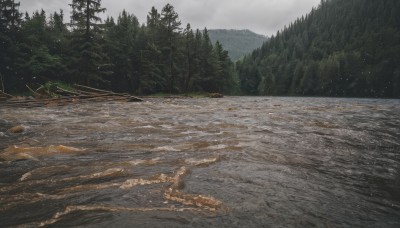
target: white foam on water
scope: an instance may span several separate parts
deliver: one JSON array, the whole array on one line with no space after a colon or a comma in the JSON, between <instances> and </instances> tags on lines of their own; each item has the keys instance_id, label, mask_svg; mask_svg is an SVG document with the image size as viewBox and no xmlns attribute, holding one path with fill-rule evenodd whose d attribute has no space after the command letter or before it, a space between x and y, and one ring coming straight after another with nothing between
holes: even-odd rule
<instances>
[{"instance_id":1,"label":"white foam on water","mask_svg":"<svg viewBox=\"0 0 400 228\"><path fill-rule=\"evenodd\" d=\"M228 145L220 144L218 145L209 146L208 149L215 150L219 150L228 148Z\"/></svg>"},{"instance_id":2,"label":"white foam on water","mask_svg":"<svg viewBox=\"0 0 400 228\"><path fill-rule=\"evenodd\" d=\"M155 148L154 147L153 151L160 152L178 152L182 151L178 149L170 146L163 146Z\"/></svg>"}]
</instances>

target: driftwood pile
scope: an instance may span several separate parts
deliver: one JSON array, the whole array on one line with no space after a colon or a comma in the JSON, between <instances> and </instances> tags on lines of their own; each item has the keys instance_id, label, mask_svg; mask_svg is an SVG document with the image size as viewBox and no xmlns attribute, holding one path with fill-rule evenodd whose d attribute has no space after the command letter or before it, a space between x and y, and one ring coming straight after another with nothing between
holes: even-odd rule
<instances>
[{"instance_id":1,"label":"driftwood pile","mask_svg":"<svg viewBox=\"0 0 400 228\"><path fill-rule=\"evenodd\" d=\"M16 97L5 93L0 91L0 106L15 107L24 107L28 108L32 107L53 106L61 106L73 103L94 102L119 101L122 102L140 102L144 100L124 93L115 93L110 91L102 90L94 88L76 84L73 86L74 90L67 90L55 85L49 90L42 86L35 90L34 90L28 86L27 87L32 93L34 97Z\"/></svg>"}]
</instances>

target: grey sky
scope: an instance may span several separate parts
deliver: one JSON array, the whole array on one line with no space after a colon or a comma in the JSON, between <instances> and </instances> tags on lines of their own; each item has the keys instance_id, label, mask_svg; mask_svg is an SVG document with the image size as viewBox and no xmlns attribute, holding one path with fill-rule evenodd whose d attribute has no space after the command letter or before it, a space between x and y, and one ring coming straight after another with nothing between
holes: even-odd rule
<instances>
[{"instance_id":1,"label":"grey sky","mask_svg":"<svg viewBox=\"0 0 400 228\"><path fill-rule=\"evenodd\" d=\"M102 0L102 6L107 8L106 15L117 17L120 12L124 9L138 17L140 23L145 23L146 16L153 5L160 11L168 3L172 4L179 15L183 27L190 22L193 28L202 28L206 27L210 29L220 28L227 29L249 29L257 33L270 36L298 17L304 15L319 4L320 0L135 0ZM20 10L24 12L28 10L29 14L35 10L43 9L48 13L63 9L68 19L70 10L68 5L72 0L20 0L21 4Z\"/></svg>"}]
</instances>

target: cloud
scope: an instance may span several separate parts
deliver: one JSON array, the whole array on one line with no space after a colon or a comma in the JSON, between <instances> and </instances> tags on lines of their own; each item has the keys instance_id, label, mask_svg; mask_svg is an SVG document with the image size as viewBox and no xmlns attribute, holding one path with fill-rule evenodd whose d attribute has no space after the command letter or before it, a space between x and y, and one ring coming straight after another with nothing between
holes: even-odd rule
<instances>
[{"instance_id":1,"label":"cloud","mask_svg":"<svg viewBox=\"0 0 400 228\"><path fill-rule=\"evenodd\" d=\"M102 6L108 9L106 14L115 17L124 9L138 17L141 23L145 23L146 16L153 5L160 11L168 3L172 4L179 15L182 22L182 28L187 23L191 23L193 28L205 28L249 29L258 33L266 35L271 35L281 28L297 18L310 12L311 8L317 6L320 0L217 0L149 0L143 1L121 0L102 0ZM31 12L42 9L42 8L48 13L63 9L66 15L69 15L70 9L68 5L71 1L67 0L20 0L21 4L21 10Z\"/></svg>"}]
</instances>

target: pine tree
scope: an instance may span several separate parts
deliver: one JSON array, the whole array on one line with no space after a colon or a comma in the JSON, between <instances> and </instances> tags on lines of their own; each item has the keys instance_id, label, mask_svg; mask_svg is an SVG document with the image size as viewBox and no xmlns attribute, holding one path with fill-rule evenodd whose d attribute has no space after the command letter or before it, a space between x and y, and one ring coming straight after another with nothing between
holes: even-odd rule
<instances>
[{"instance_id":1,"label":"pine tree","mask_svg":"<svg viewBox=\"0 0 400 228\"><path fill-rule=\"evenodd\" d=\"M162 9L161 16L161 30L163 33L165 43L164 44L163 51L166 58L166 70L168 77L168 89L170 93L175 92L175 83L177 72L176 66L177 50L177 35L181 28L180 29L181 22L178 20L179 16L175 11L173 5L168 4Z\"/></svg>"},{"instance_id":2,"label":"pine tree","mask_svg":"<svg viewBox=\"0 0 400 228\"><path fill-rule=\"evenodd\" d=\"M130 92L137 91L140 83L140 77L135 71L135 66L137 66L137 61L138 55L135 49L136 41L136 37L139 31L139 23L137 18L124 10L119 16L117 20L117 24L115 24L113 18L107 19L106 26L106 42L105 49L112 62L113 67L113 71L115 74L111 81L112 90L123 92Z\"/></svg>"},{"instance_id":3,"label":"pine tree","mask_svg":"<svg viewBox=\"0 0 400 228\"><path fill-rule=\"evenodd\" d=\"M105 76L110 75L108 57L103 53L102 46L103 40L101 34L103 31L102 25L100 25L101 19L97 14L105 12L106 9L101 7L101 0L72 0L71 6L72 10L70 27L72 27L72 38L71 45L73 49L71 65L72 73L76 78L74 80L87 85L93 85L100 86L106 82Z\"/></svg>"},{"instance_id":4,"label":"pine tree","mask_svg":"<svg viewBox=\"0 0 400 228\"><path fill-rule=\"evenodd\" d=\"M162 35L161 24L161 15L155 7L152 7L151 11L147 14L147 27L143 26L139 31L137 45L139 48L136 49L136 51L139 55L139 68L140 82L139 86L138 93L143 94L147 94L159 92L165 92L167 89L165 73L165 63L163 63L162 53L163 41L161 35Z\"/></svg>"},{"instance_id":5,"label":"pine tree","mask_svg":"<svg viewBox=\"0 0 400 228\"><path fill-rule=\"evenodd\" d=\"M208 92L217 92L215 86L213 82L216 72L217 64L217 59L215 55L213 57L213 46L210 39L207 28L206 27L203 31L202 38L202 42L201 46L199 59L200 63L200 77L198 82L201 87L202 90Z\"/></svg>"},{"instance_id":6,"label":"pine tree","mask_svg":"<svg viewBox=\"0 0 400 228\"><path fill-rule=\"evenodd\" d=\"M48 27L50 35L49 39L52 43L50 47L51 52L60 55L64 55L66 49L67 43L66 45L67 40L66 37L69 36L69 29L68 31L67 26L64 22L64 14L62 10L59 11L61 12L55 12L51 15L50 16L49 23Z\"/></svg>"},{"instance_id":7,"label":"pine tree","mask_svg":"<svg viewBox=\"0 0 400 228\"><path fill-rule=\"evenodd\" d=\"M20 2L17 3L13 0L0 0L0 76L1 90L5 90L4 86L9 87L7 88L13 90L17 89L19 78L16 74L15 67L15 61L18 55L17 40L19 37L18 35L21 22L21 14L19 11Z\"/></svg>"},{"instance_id":8,"label":"pine tree","mask_svg":"<svg viewBox=\"0 0 400 228\"><path fill-rule=\"evenodd\" d=\"M19 11L20 2L17 3L16 4L14 0L0 0L0 32L4 33L11 32L15 32L18 28L20 26L22 14Z\"/></svg>"},{"instance_id":9,"label":"pine tree","mask_svg":"<svg viewBox=\"0 0 400 228\"><path fill-rule=\"evenodd\" d=\"M20 31L21 39L18 45L19 51L19 55L15 62L17 66L17 71L20 76L23 77L23 83L30 83L34 82L39 83L44 83L50 80L57 80L57 77L61 75L63 69L61 64L61 60L59 56L50 52L50 48L55 45L55 41L51 35L49 26L48 26L45 12L42 9L41 13L37 11L33 13L32 17L27 17L22 26Z\"/></svg>"},{"instance_id":10,"label":"pine tree","mask_svg":"<svg viewBox=\"0 0 400 228\"><path fill-rule=\"evenodd\" d=\"M224 93L229 93L229 91L233 90L234 85L233 76L233 64L228 54L228 51L224 50L221 44L220 44L218 40L214 46L213 54L215 57L217 62L216 66L215 79L214 77L215 85L215 92Z\"/></svg>"},{"instance_id":11,"label":"pine tree","mask_svg":"<svg viewBox=\"0 0 400 228\"><path fill-rule=\"evenodd\" d=\"M193 75L193 71L195 54L196 49L195 48L195 38L193 32L189 23L188 22L186 29L185 29L183 34L185 39L185 63L186 69L184 83L184 90L183 88L184 93L188 93L190 85L191 85Z\"/></svg>"}]
</instances>

